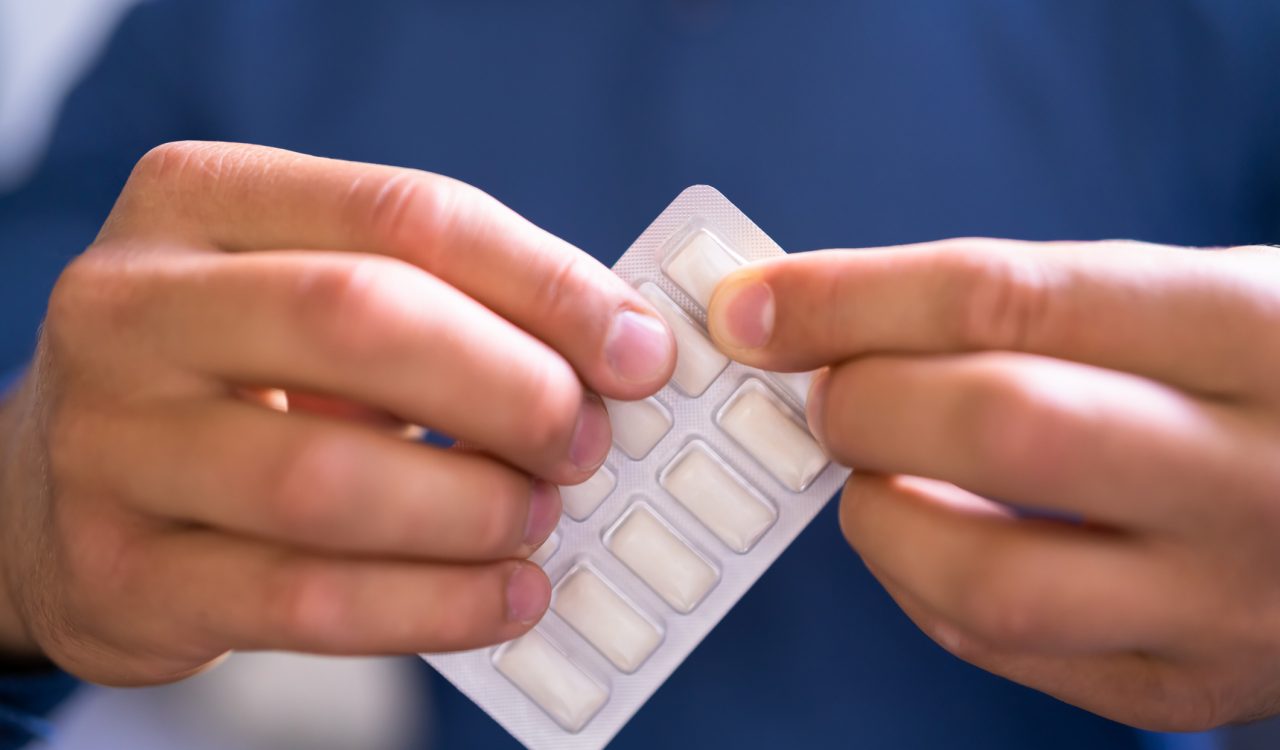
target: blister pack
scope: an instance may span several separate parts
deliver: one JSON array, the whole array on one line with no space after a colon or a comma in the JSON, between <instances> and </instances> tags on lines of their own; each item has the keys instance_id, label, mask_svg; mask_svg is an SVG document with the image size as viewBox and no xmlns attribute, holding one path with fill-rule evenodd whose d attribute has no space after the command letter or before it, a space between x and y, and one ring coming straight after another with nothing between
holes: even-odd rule
<instances>
[{"instance_id":1,"label":"blister pack","mask_svg":"<svg viewBox=\"0 0 1280 750\"><path fill-rule=\"evenodd\" d=\"M739 266L785 253L716 189L696 185L684 191L621 257L613 270L656 306L677 338L677 365L671 381L652 398L631 402L606 401L615 440L604 466L584 484L561 488L565 515L556 531L531 559L543 566L554 587L550 611L534 629L519 639L488 649L423 657L531 750L597 750L604 747L816 515L850 473L831 462L807 430L803 415L811 375L769 373L730 361L711 342L706 333L706 308L718 280Z\"/></svg>"}]
</instances>

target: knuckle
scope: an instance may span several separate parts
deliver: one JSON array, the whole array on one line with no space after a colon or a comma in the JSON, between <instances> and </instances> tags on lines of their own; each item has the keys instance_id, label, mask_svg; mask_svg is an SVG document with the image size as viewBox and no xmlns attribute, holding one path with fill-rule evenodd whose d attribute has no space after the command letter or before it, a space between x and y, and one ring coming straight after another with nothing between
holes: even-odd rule
<instances>
[{"instance_id":1,"label":"knuckle","mask_svg":"<svg viewBox=\"0 0 1280 750\"><path fill-rule=\"evenodd\" d=\"M1197 674L1194 678L1161 670L1147 675L1145 685L1140 686L1148 700L1134 710L1135 716L1119 718L1128 723L1155 731L1185 733L1211 730L1230 722L1249 718L1228 710L1228 706L1236 703L1227 700L1222 688L1209 677Z\"/></svg>"},{"instance_id":2,"label":"knuckle","mask_svg":"<svg viewBox=\"0 0 1280 750\"><path fill-rule=\"evenodd\" d=\"M1041 265L1026 257L1016 257L1007 252L995 253L957 247L946 255L956 284L959 314L952 317L959 329L957 339L968 348L1025 351L1041 340L1051 319L1053 296L1044 270Z\"/></svg>"},{"instance_id":3,"label":"knuckle","mask_svg":"<svg viewBox=\"0 0 1280 750\"><path fill-rule=\"evenodd\" d=\"M400 278L404 270L397 261L371 256L349 262L322 266L302 276L299 282L296 318L297 329L306 332L312 349L323 357L341 361L363 362L372 365L388 354L386 341L397 333L396 327L403 324L397 311L401 309L404 285Z\"/></svg>"},{"instance_id":4,"label":"knuckle","mask_svg":"<svg viewBox=\"0 0 1280 750\"><path fill-rule=\"evenodd\" d=\"M158 231L172 230L189 222L207 232L212 228L207 225L209 205L217 205L225 198L270 180L272 171L288 168L293 162L307 157L257 145L224 142L178 141L160 145L148 152L137 162L112 212L99 236L103 238L129 234L153 234ZM233 235L219 239L216 231L207 240L236 247Z\"/></svg>"},{"instance_id":5,"label":"knuckle","mask_svg":"<svg viewBox=\"0 0 1280 750\"><path fill-rule=\"evenodd\" d=\"M101 341L117 341L122 336L131 336L131 343L140 343L155 325L155 302L162 298L177 266L166 262L142 246L119 241L101 239L72 261L60 274L50 294L42 334L42 343L56 355L76 362L92 355L113 352L114 348L101 346Z\"/></svg>"},{"instance_id":6,"label":"knuckle","mask_svg":"<svg viewBox=\"0 0 1280 750\"><path fill-rule=\"evenodd\" d=\"M1018 564L1018 550L1010 539L990 541L978 554L952 568L950 581L945 590L953 597L950 606L962 627L981 641L1003 647L1016 647L1030 643L1042 634L1046 613L1039 586L1021 572L1026 568Z\"/></svg>"},{"instance_id":7,"label":"knuckle","mask_svg":"<svg viewBox=\"0 0 1280 750\"><path fill-rule=\"evenodd\" d=\"M165 143L151 149L139 159L129 179L126 192L138 185L149 190L179 185L196 176L223 177L236 172L255 161L267 149L255 145L222 142L185 140Z\"/></svg>"},{"instance_id":8,"label":"knuckle","mask_svg":"<svg viewBox=\"0 0 1280 750\"><path fill-rule=\"evenodd\" d=\"M58 618L73 631L72 622L94 628L102 624L94 622L101 614L116 611L121 601L137 601L145 596L153 580L154 559L144 542L108 509L100 507L88 497L69 502L64 498L53 508L51 521L56 534L55 570L44 570L41 577L59 576L59 607L47 608L51 618Z\"/></svg>"},{"instance_id":9,"label":"knuckle","mask_svg":"<svg viewBox=\"0 0 1280 750\"><path fill-rule=\"evenodd\" d=\"M977 663L985 656L989 654L989 649L980 643L976 637L955 627L949 623L939 621L930 623L923 628L929 637L948 652L957 658L972 663Z\"/></svg>"},{"instance_id":10,"label":"knuckle","mask_svg":"<svg viewBox=\"0 0 1280 750\"><path fill-rule=\"evenodd\" d=\"M576 252L566 253L547 252L548 257L557 257L548 271L540 276L529 291L532 310L541 319L550 320L563 319L569 313L581 310L583 297L582 290L591 288L591 261L588 256Z\"/></svg>"},{"instance_id":11,"label":"knuckle","mask_svg":"<svg viewBox=\"0 0 1280 750\"><path fill-rule=\"evenodd\" d=\"M387 176L371 181L358 180L352 188L354 219L357 226L368 226L376 241L388 247L412 248L416 254L426 253L430 260L439 260L443 255L433 251L442 245L448 245L447 238L453 235L466 203L464 199L469 187L464 183L436 174L414 170L396 170ZM428 267L435 268L435 263L427 262Z\"/></svg>"},{"instance_id":12,"label":"knuckle","mask_svg":"<svg viewBox=\"0 0 1280 750\"><path fill-rule=\"evenodd\" d=\"M1216 706L1216 698L1209 694L1206 701L1190 702L1169 716L1166 731L1184 733L1209 731L1228 723L1228 719L1222 716Z\"/></svg>"},{"instance_id":13,"label":"knuckle","mask_svg":"<svg viewBox=\"0 0 1280 750\"><path fill-rule=\"evenodd\" d=\"M570 443L583 403L582 387L569 364L558 356L542 357L543 366L530 366L524 370L525 386L521 390L526 400L522 430L526 430L527 442L536 451L545 453L558 451Z\"/></svg>"},{"instance_id":14,"label":"knuckle","mask_svg":"<svg viewBox=\"0 0 1280 750\"><path fill-rule=\"evenodd\" d=\"M473 544L478 553L488 556L500 556L518 549L523 543L523 533L528 511L530 484L528 480L519 478L511 471L509 476L498 477L486 495L491 501L476 507L473 535Z\"/></svg>"},{"instance_id":15,"label":"knuckle","mask_svg":"<svg viewBox=\"0 0 1280 750\"><path fill-rule=\"evenodd\" d=\"M1204 731L1249 718L1247 704L1257 700L1257 696L1250 691L1237 695L1225 688L1224 682L1213 678L1204 680L1198 684L1189 686L1190 694L1187 709L1183 714L1192 720L1191 727L1181 731ZM1229 680L1234 676L1229 676L1225 679Z\"/></svg>"},{"instance_id":16,"label":"knuckle","mask_svg":"<svg viewBox=\"0 0 1280 750\"><path fill-rule=\"evenodd\" d=\"M1003 373L985 373L973 382L964 398L963 418L969 426L972 450L977 462L994 470L1022 474L1053 470L1054 461L1062 458L1061 452L1053 447L1052 442L1061 439L1060 431L1053 429L1059 411L1051 395L1026 379Z\"/></svg>"},{"instance_id":17,"label":"knuckle","mask_svg":"<svg viewBox=\"0 0 1280 750\"><path fill-rule=\"evenodd\" d=\"M45 454L49 477L54 486L67 486L67 480L78 475L83 468L83 458L93 446L87 419L82 411L68 405L64 397L53 403L45 405Z\"/></svg>"},{"instance_id":18,"label":"knuckle","mask_svg":"<svg viewBox=\"0 0 1280 750\"><path fill-rule=\"evenodd\" d=\"M349 520L339 501L349 493L351 467L347 449L336 440L320 437L307 437L285 450L285 454L273 470L275 474L269 481L268 496L263 505L271 527L312 539L329 537L350 528Z\"/></svg>"},{"instance_id":19,"label":"knuckle","mask_svg":"<svg viewBox=\"0 0 1280 750\"><path fill-rule=\"evenodd\" d=\"M99 248L75 258L61 273L50 295L43 330L43 339L56 355L70 355L80 351L85 338L105 325L128 324L122 313L130 300L129 286Z\"/></svg>"},{"instance_id":20,"label":"knuckle","mask_svg":"<svg viewBox=\"0 0 1280 750\"><path fill-rule=\"evenodd\" d=\"M1229 698L1221 697L1217 699L1219 708L1211 718L1212 722L1209 726L1217 726L1227 723L1251 723L1280 715L1280 695L1275 684L1268 688L1255 691L1240 685L1231 690Z\"/></svg>"},{"instance_id":21,"label":"knuckle","mask_svg":"<svg viewBox=\"0 0 1280 750\"><path fill-rule=\"evenodd\" d=\"M103 486L111 484L111 470L103 462L103 437L113 433L114 416L102 411L98 402L100 397L71 392L66 388L50 389L51 393L41 406L44 425L42 466L47 482L47 491L54 500L75 496L83 492L94 494L104 492Z\"/></svg>"},{"instance_id":22,"label":"knuckle","mask_svg":"<svg viewBox=\"0 0 1280 750\"><path fill-rule=\"evenodd\" d=\"M148 578L146 568L148 562L138 549L131 547L119 526L83 518L63 518L65 562L75 589L106 603L118 599L127 589L141 587Z\"/></svg>"},{"instance_id":23,"label":"knuckle","mask_svg":"<svg viewBox=\"0 0 1280 750\"><path fill-rule=\"evenodd\" d=\"M60 274L50 294L46 316L45 327L46 334L62 334L67 327L73 327L77 321L85 317L86 307L97 299L102 286L102 275L100 266L87 256L82 255L71 262Z\"/></svg>"},{"instance_id":24,"label":"knuckle","mask_svg":"<svg viewBox=\"0 0 1280 750\"><path fill-rule=\"evenodd\" d=\"M128 212L134 198L142 195L153 201L156 196L175 195L193 184L215 184L233 177L258 162L258 157L266 148L246 144L200 141L175 141L154 147L140 158L133 170L123 191L121 204L118 208Z\"/></svg>"},{"instance_id":25,"label":"knuckle","mask_svg":"<svg viewBox=\"0 0 1280 750\"><path fill-rule=\"evenodd\" d=\"M166 143L153 147L142 156L136 164L129 180L129 186L137 185L148 186L171 183L189 168L193 160L197 159L209 149L210 144L197 141L176 141Z\"/></svg>"},{"instance_id":26,"label":"knuckle","mask_svg":"<svg viewBox=\"0 0 1280 750\"><path fill-rule=\"evenodd\" d=\"M279 566L266 609L270 613L268 626L273 634L278 634L293 647L321 649L334 643L344 629L342 621L345 614L346 601L342 581L326 565L308 561L295 560Z\"/></svg>"},{"instance_id":27,"label":"knuckle","mask_svg":"<svg viewBox=\"0 0 1280 750\"><path fill-rule=\"evenodd\" d=\"M1041 634L1042 622L1040 609L1030 592L1018 585L1016 578L998 573L988 573L977 579L969 586L958 607L960 619L967 624L968 629L980 638L1003 647L1014 647L1031 642Z\"/></svg>"}]
</instances>

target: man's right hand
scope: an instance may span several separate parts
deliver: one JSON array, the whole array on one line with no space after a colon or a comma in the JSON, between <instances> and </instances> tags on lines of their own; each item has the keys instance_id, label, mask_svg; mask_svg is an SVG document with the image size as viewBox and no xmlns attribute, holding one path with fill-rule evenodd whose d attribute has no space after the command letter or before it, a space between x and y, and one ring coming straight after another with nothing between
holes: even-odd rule
<instances>
[{"instance_id":1,"label":"man's right hand","mask_svg":"<svg viewBox=\"0 0 1280 750\"><path fill-rule=\"evenodd\" d=\"M141 160L94 246L65 271L53 294L36 361L0 421L0 650L16 656L43 654L83 679L112 684L145 684L182 678L235 649L285 649L338 654L403 653L473 648L519 636L543 615L551 593L545 574L523 559L550 534L561 514L556 485L582 482L603 462L611 440L607 416L594 392L622 399L645 397L665 384L674 365L674 345L666 328L639 295L590 257L534 226L477 189L424 172L328 160L248 145L185 143L159 147ZM405 425L426 425L460 440L466 448L433 449L403 438Z\"/></svg>"}]
</instances>

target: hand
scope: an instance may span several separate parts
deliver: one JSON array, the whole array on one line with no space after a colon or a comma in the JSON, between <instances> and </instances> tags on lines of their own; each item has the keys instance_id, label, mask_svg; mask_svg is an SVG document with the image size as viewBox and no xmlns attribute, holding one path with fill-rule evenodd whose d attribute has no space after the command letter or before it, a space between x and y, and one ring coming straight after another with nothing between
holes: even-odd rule
<instances>
[{"instance_id":1,"label":"hand","mask_svg":"<svg viewBox=\"0 0 1280 750\"><path fill-rule=\"evenodd\" d=\"M524 558L549 535L561 515L557 485L583 481L602 463L611 441L606 412L593 391L619 398L642 398L662 386L675 364L671 335L641 297L593 259L530 224L476 188L423 172L326 160L251 146L187 143L164 146L142 158L94 246L66 270L55 289L32 373L4 412L0 505L0 646L12 654L41 652L84 679L117 684L157 683L191 674L231 649L287 649L339 654L404 653L477 647L518 636L540 618L550 597L547 578ZM403 438L405 424L429 426L464 442L467 449L436 450Z\"/></svg>"},{"instance_id":2,"label":"hand","mask_svg":"<svg viewBox=\"0 0 1280 750\"><path fill-rule=\"evenodd\" d=\"M1280 251L1260 247L1205 251L1116 242L1044 245L986 240L959 240L892 250L819 252L748 267L721 283L710 307L711 330L718 343L739 360L771 370L827 368L810 391L808 422L835 459L858 469L842 494L841 523L847 538L906 613L938 643L967 661L1100 714L1137 726L1190 731L1280 711L1280 282Z\"/></svg>"}]
</instances>

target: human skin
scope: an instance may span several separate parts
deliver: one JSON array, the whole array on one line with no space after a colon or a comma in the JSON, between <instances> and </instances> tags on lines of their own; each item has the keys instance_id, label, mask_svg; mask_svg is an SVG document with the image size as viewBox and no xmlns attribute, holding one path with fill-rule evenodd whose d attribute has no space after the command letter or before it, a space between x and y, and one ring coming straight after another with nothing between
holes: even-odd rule
<instances>
[{"instance_id":1,"label":"human skin","mask_svg":"<svg viewBox=\"0 0 1280 750\"><path fill-rule=\"evenodd\" d=\"M551 593L545 574L523 558L548 537L561 515L557 485L583 481L603 462L612 438L600 395L643 398L664 385L675 364L671 334L643 298L592 258L524 220L481 191L445 177L417 171L329 160L260 147L209 142L160 146L140 161L96 241L57 281L33 366L0 413L0 650L10 661L47 658L84 679L111 684L164 683L197 672L233 649L284 649L333 654L407 653L472 648L517 637L542 617ZM406 437L421 424L458 439L464 447L434 449Z\"/></svg>"},{"instance_id":2,"label":"human skin","mask_svg":"<svg viewBox=\"0 0 1280 750\"><path fill-rule=\"evenodd\" d=\"M1153 729L1196 730L1280 712L1280 251L1262 246L1202 251L1125 242L1043 244L968 239L883 250L828 250L749 266L722 281L710 305L712 337L735 359L770 370L822 369L809 395L808 424L835 459L856 469L843 492L839 519L849 542L904 611L943 648L976 665L1118 721Z\"/></svg>"}]
</instances>

